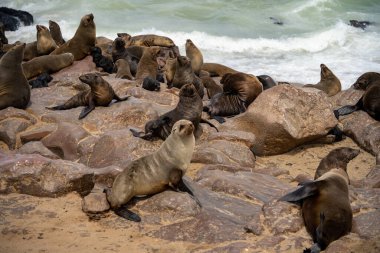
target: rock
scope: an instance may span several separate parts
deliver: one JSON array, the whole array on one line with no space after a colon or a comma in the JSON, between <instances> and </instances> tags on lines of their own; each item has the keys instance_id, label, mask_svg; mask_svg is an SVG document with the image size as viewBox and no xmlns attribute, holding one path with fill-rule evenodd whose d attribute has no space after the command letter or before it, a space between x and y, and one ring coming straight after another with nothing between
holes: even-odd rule
<instances>
[{"instance_id":1,"label":"rock","mask_svg":"<svg viewBox=\"0 0 380 253\"><path fill-rule=\"evenodd\" d=\"M316 89L303 89L287 85L278 85L261 93L256 99L248 108L246 112L227 121L223 126L230 129L237 129L251 133L256 136L252 150L257 155L272 155L284 153L302 144L316 140L326 135L338 123L333 113L331 104L328 101L326 95L321 92L313 91Z\"/></svg>"},{"instance_id":2,"label":"rock","mask_svg":"<svg viewBox=\"0 0 380 253\"><path fill-rule=\"evenodd\" d=\"M4 142L8 145L9 149L14 149L16 148L17 140L17 134L23 131L33 124L29 121L21 118L7 118L9 119L5 119L0 122L0 141Z\"/></svg>"},{"instance_id":3,"label":"rock","mask_svg":"<svg viewBox=\"0 0 380 253\"><path fill-rule=\"evenodd\" d=\"M83 195L88 194L94 186L94 171L81 164L60 160L53 160L37 155L23 155L19 154L11 155L5 155L0 153L0 173L2 176L0 180L0 193L6 194L15 192L25 194L42 197L54 197L61 196L70 192L75 191Z\"/></svg>"},{"instance_id":4,"label":"rock","mask_svg":"<svg viewBox=\"0 0 380 253\"><path fill-rule=\"evenodd\" d=\"M329 102L333 105L334 109L337 109L343 106L348 105L353 105L357 103L360 98L361 98L365 91L363 90L357 90L353 88L353 86L352 85L349 89L340 91L339 93L333 96L329 97L328 98Z\"/></svg>"},{"instance_id":5,"label":"rock","mask_svg":"<svg viewBox=\"0 0 380 253\"><path fill-rule=\"evenodd\" d=\"M47 148L39 141L32 141L27 143L17 150L17 153L22 154L38 154L47 158L53 159L57 159L61 158L52 152Z\"/></svg>"},{"instance_id":6,"label":"rock","mask_svg":"<svg viewBox=\"0 0 380 253\"><path fill-rule=\"evenodd\" d=\"M342 237L337 240L332 242L325 250L324 252L327 253L337 253L335 252L344 253L363 252L368 253L375 253L379 252L380 248L380 235L378 235L370 239L368 239L360 238L357 234L353 233L351 233L347 235Z\"/></svg>"},{"instance_id":7,"label":"rock","mask_svg":"<svg viewBox=\"0 0 380 253\"><path fill-rule=\"evenodd\" d=\"M355 232L359 234L361 237L368 238L372 238L380 234L380 212L379 210L376 210L369 212L355 216L354 219L356 226L356 230Z\"/></svg>"},{"instance_id":8,"label":"rock","mask_svg":"<svg viewBox=\"0 0 380 253\"><path fill-rule=\"evenodd\" d=\"M65 68L53 74L52 73L53 79L59 79L63 77L76 77L76 78L83 74L85 74L89 72L95 72L97 71L96 66L93 62L92 56L88 56L83 59L79 61L75 61L72 65Z\"/></svg>"},{"instance_id":9,"label":"rock","mask_svg":"<svg viewBox=\"0 0 380 253\"><path fill-rule=\"evenodd\" d=\"M18 118L23 119L29 121L33 124L34 124L37 122L35 118L25 110L19 109L13 107L10 107L0 110L0 121L1 121L8 118Z\"/></svg>"},{"instance_id":10,"label":"rock","mask_svg":"<svg viewBox=\"0 0 380 253\"><path fill-rule=\"evenodd\" d=\"M100 213L108 211L110 208L109 204L106 197L106 194L102 192L91 192L89 195L85 196L82 200L82 208L83 212L88 213Z\"/></svg>"},{"instance_id":11,"label":"rock","mask_svg":"<svg viewBox=\"0 0 380 253\"><path fill-rule=\"evenodd\" d=\"M245 242L234 242L236 243L227 244L229 245L217 247L207 251L204 252L207 253L227 253L225 252L232 253L237 253L246 252L250 252L249 250L252 246L252 245ZM197 252L197 250L193 251L196 252Z\"/></svg>"},{"instance_id":12,"label":"rock","mask_svg":"<svg viewBox=\"0 0 380 253\"><path fill-rule=\"evenodd\" d=\"M371 169L364 179L357 181L355 187L368 188L380 188L380 165L377 165Z\"/></svg>"},{"instance_id":13,"label":"rock","mask_svg":"<svg viewBox=\"0 0 380 253\"><path fill-rule=\"evenodd\" d=\"M55 130L58 127L54 124L36 124L36 125L26 131L22 132L20 135L21 142L24 144L28 142L35 141L39 141L46 136Z\"/></svg>"},{"instance_id":14,"label":"rock","mask_svg":"<svg viewBox=\"0 0 380 253\"><path fill-rule=\"evenodd\" d=\"M101 185L105 187L112 187L113 182L116 177L119 173L123 171L123 169L117 166L109 166L107 167L94 169L95 177L95 183L99 185Z\"/></svg>"},{"instance_id":15,"label":"rock","mask_svg":"<svg viewBox=\"0 0 380 253\"><path fill-rule=\"evenodd\" d=\"M236 142L245 144L248 148L251 148L255 143L255 135L251 133L242 131L234 130L223 130L225 131L216 132L209 135L208 141L219 140L224 140L230 142Z\"/></svg>"},{"instance_id":16,"label":"rock","mask_svg":"<svg viewBox=\"0 0 380 253\"><path fill-rule=\"evenodd\" d=\"M77 159L81 156L78 152L78 143L87 136L90 134L79 126L74 124L68 123L60 123L55 131L50 134L42 139L41 142L47 147L63 159L72 161Z\"/></svg>"}]
</instances>

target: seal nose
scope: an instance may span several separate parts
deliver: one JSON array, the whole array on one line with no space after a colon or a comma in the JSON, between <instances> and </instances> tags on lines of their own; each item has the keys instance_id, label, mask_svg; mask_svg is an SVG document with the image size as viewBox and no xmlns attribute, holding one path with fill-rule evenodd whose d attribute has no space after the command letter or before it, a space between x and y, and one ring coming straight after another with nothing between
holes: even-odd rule
<instances>
[{"instance_id":1,"label":"seal nose","mask_svg":"<svg viewBox=\"0 0 380 253\"><path fill-rule=\"evenodd\" d=\"M90 12L89 17L92 21L94 19L94 15L91 13Z\"/></svg>"}]
</instances>

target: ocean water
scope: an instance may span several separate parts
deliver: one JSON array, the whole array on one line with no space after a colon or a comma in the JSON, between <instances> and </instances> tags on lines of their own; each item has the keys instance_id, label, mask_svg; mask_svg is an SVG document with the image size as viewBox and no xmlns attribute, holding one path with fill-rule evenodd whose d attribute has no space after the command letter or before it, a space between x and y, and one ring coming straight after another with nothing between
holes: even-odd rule
<instances>
[{"instance_id":1,"label":"ocean water","mask_svg":"<svg viewBox=\"0 0 380 253\"><path fill-rule=\"evenodd\" d=\"M341 81L344 89L348 89L362 73L370 71L380 72L380 0L303 0L188 0L131 0L127 1L117 0L112 1L102 0L93 1L87 0L2 0L0 5L30 12L35 17L35 23L47 26L49 18L56 21L60 24L64 39L72 38L83 14L93 13L95 17L97 36L104 36L114 40L117 32L126 32L132 35L153 33L170 37L179 46L181 53L185 54L184 44L189 37L202 52L205 62L218 62L238 70L258 75L265 74L272 76L275 80L304 83L317 83L320 79L320 63L326 64ZM6 34L11 43L17 40L28 42L36 40L36 30L33 25ZM365 20L375 23L364 30L349 26L349 19ZM282 26L274 24L270 17L273 17L283 22Z\"/></svg>"}]
</instances>

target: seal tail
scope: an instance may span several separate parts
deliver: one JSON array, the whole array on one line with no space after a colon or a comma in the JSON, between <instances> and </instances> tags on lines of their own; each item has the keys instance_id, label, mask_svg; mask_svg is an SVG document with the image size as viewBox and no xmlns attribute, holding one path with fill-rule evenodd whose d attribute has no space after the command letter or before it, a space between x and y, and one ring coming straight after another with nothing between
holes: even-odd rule
<instances>
[{"instance_id":1,"label":"seal tail","mask_svg":"<svg viewBox=\"0 0 380 253\"><path fill-rule=\"evenodd\" d=\"M141 222L141 218L135 213L125 208L121 207L119 208L114 210L115 214L116 214L121 217L135 222Z\"/></svg>"},{"instance_id":2,"label":"seal tail","mask_svg":"<svg viewBox=\"0 0 380 253\"><path fill-rule=\"evenodd\" d=\"M207 120L202 118L201 117L201 121L199 122L204 123L205 123L212 127L216 129L217 132L219 132L218 128L213 124Z\"/></svg>"}]
</instances>

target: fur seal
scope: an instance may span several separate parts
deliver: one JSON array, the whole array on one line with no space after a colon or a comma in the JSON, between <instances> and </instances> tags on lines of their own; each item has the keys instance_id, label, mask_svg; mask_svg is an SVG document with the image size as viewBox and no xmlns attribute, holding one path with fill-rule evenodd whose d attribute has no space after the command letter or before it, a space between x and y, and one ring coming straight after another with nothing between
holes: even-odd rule
<instances>
[{"instance_id":1,"label":"fur seal","mask_svg":"<svg viewBox=\"0 0 380 253\"><path fill-rule=\"evenodd\" d=\"M146 49L137 66L136 79L138 79L142 81L144 78L149 77L155 79L158 73L158 68L157 57L159 56L160 52L160 47L154 46L153 46Z\"/></svg>"},{"instance_id":2,"label":"fur seal","mask_svg":"<svg viewBox=\"0 0 380 253\"><path fill-rule=\"evenodd\" d=\"M137 66L142 56L145 49L142 49L142 47L133 47L136 49L131 51L126 49L124 40L122 38L118 37L113 41L112 46L112 58L114 62L115 62L120 59L125 59L128 63L129 64L131 73L133 76L136 75L137 70ZM142 53L139 55L134 54L136 50L138 54Z\"/></svg>"},{"instance_id":3,"label":"fur seal","mask_svg":"<svg viewBox=\"0 0 380 253\"><path fill-rule=\"evenodd\" d=\"M65 42L65 40L63 39L60 27L58 23L54 21L50 20L49 21L49 28L51 36L57 45L60 46L64 44Z\"/></svg>"},{"instance_id":4,"label":"fur seal","mask_svg":"<svg viewBox=\"0 0 380 253\"><path fill-rule=\"evenodd\" d=\"M319 165L315 173L314 180L318 179L320 177L324 174L332 169L336 168L337 169L342 169L347 172L347 164L353 159L360 153L360 150L346 147L340 147L342 148L337 148L329 152L329 154L321 160Z\"/></svg>"},{"instance_id":5,"label":"fur seal","mask_svg":"<svg viewBox=\"0 0 380 253\"><path fill-rule=\"evenodd\" d=\"M96 38L96 27L94 22L94 18L93 14L89 14L82 17L79 25L73 38L68 41L53 51L51 54L54 55L65 53L69 52L73 54L75 61L81 60L82 59L89 55L91 47L95 46Z\"/></svg>"},{"instance_id":6,"label":"fur seal","mask_svg":"<svg viewBox=\"0 0 380 253\"><path fill-rule=\"evenodd\" d=\"M90 90L83 91L74 96L64 103L64 104L52 107L46 107L47 109L54 110L64 110L74 108L80 106L86 106L79 115L79 120L85 117L97 106L108 106L114 98L118 102L127 100L129 96L122 98L116 95L111 85L102 78L99 74L95 73L89 73L80 76L79 79L90 86Z\"/></svg>"},{"instance_id":7,"label":"fur seal","mask_svg":"<svg viewBox=\"0 0 380 253\"><path fill-rule=\"evenodd\" d=\"M23 59L24 61L28 61L38 56L37 47L37 41L33 41L35 42L27 43L25 47Z\"/></svg>"},{"instance_id":8,"label":"fur seal","mask_svg":"<svg viewBox=\"0 0 380 253\"><path fill-rule=\"evenodd\" d=\"M12 48L7 52L3 56L0 60L0 110L1 110L10 106L21 109L25 109L30 101L30 87L26 78L24 74L23 69L21 64L25 47L25 43L17 45Z\"/></svg>"},{"instance_id":9,"label":"fur seal","mask_svg":"<svg viewBox=\"0 0 380 253\"><path fill-rule=\"evenodd\" d=\"M229 73L237 73L238 71L218 63L203 63L202 67L201 69L207 72L209 72L211 77L215 77L219 76L221 77L226 74Z\"/></svg>"},{"instance_id":10,"label":"fur seal","mask_svg":"<svg viewBox=\"0 0 380 253\"><path fill-rule=\"evenodd\" d=\"M240 113L245 112L246 109L263 90L263 87L259 80L253 75L246 74L241 72L236 73L228 73L224 75L221 80L221 84L223 85L223 93L215 94L211 99L209 104L204 108L212 117L217 116L232 116Z\"/></svg>"},{"instance_id":11,"label":"fur seal","mask_svg":"<svg viewBox=\"0 0 380 253\"><path fill-rule=\"evenodd\" d=\"M48 87L48 83L53 79L48 73L44 73L40 75L35 79L30 81L29 80L29 84L32 88L39 88Z\"/></svg>"},{"instance_id":12,"label":"fur seal","mask_svg":"<svg viewBox=\"0 0 380 253\"><path fill-rule=\"evenodd\" d=\"M173 41L169 38L168 37L151 34L145 34L147 35L144 35L130 36L128 41L128 37L124 37L126 39L126 45L129 46L141 46L150 47L154 46L169 47L174 47L175 45Z\"/></svg>"},{"instance_id":13,"label":"fur seal","mask_svg":"<svg viewBox=\"0 0 380 253\"><path fill-rule=\"evenodd\" d=\"M176 66L177 58L168 58L167 60L166 58L164 69L164 76L165 74L166 83L170 86L172 85L172 81L173 81L176 69Z\"/></svg>"},{"instance_id":14,"label":"fur seal","mask_svg":"<svg viewBox=\"0 0 380 253\"><path fill-rule=\"evenodd\" d=\"M176 65L175 69L176 68L174 76L171 87L175 87L180 89L183 85L190 83L194 84L195 88L196 88L198 93L201 98L202 99L204 95L204 87L201 80L198 76L196 76L191 66L191 61L188 57L182 56L178 56L177 58Z\"/></svg>"},{"instance_id":15,"label":"fur seal","mask_svg":"<svg viewBox=\"0 0 380 253\"><path fill-rule=\"evenodd\" d=\"M349 199L348 183L349 181L347 173L341 169L332 169L320 177L316 180L302 183L300 187L280 198L281 201L285 201L297 204L301 206L303 219L307 230L313 240L314 244L311 248L311 252L315 253L325 249L330 243L349 233L351 231L353 215Z\"/></svg>"},{"instance_id":16,"label":"fur seal","mask_svg":"<svg viewBox=\"0 0 380 253\"><path fill-rule=\"evenodd\" d=\"M194 128L193 124L189 121L184 119L176 122L173 126L170 134L156 152L133 161L116 177L111 190L107 190L107 200L109 201L111 208L115 210L115 213L127 219L138 222L141 220L139 216L126 209L123 210L119 209L133 197L137 195L149 195L158 193L164 191L170 184L177 183L186 172L191 160L195 145L195 140L193 132Z\"/></svg>"},{"instance_id":17,"label":"fur seal","mask_svg":"<svg viewBox=\"0 0 380 253\"><path fill-rule=\"evenodd\" d=\"M74 61L74 56L70 53L63 53L65 54L55 55L45 55L36 57L33 59L27 62L22 63L23 70L26 77L28 79L32 78L46 72L49 73L54 73L66 67L71 65Z\"/></svg>"},{"instance_id":18,"label":"fur seal","mask_svg":"<svg viewBox=\"0 0 380 253\"><path fill-rule=\"evenodd\" d=\"M42 25L36 25L37 33L37 51L38 55L47 55L58 47L54 40L53 39L48 28Z\"/></svg>"},{"instance_id":19,"label":"fur seal","mask_svg":"<svg viewBox=\"0 0 380 253\"><path fill-rule=\"evenodd\" d=\"M355 105L348 105L340 108L334 111L335 116L338 118L340 116L349 114L357 110L363 110L367 112L371 117L380 122L380 74L375 72L367 72L360 76L357 80L353 85L355 89L365 90L365 93L363 95Z\"/></svg>"},{"instance_id":20,"label":"fur seal","mask_svg":"<svg viewBox=\"0 0 380 253\"><path fill-rule=\"evenodd\" d=\"M142 84L142 88L150 91L159 91L160 89L160 82L150 77L146 77L146 79L145 77Z\"/></svg>"},{"instance_id":21,"label":"fur seal","mask_svg":"<svg viewBox=\"0 0 380 253\"><path fill-rule=\"evenodd\" d=\"M114 66L113 61L107 57L105 56L103 56L102 51L100 47L95 46L90 48L90 52L93 59L94 64L95 62L96 67L99 67L103 69L103 71L104 71L111 74L112 72L113 74Z\"/></svg>"},{"instance_id":22,"label":"fur seal","mask_svg":"<svg viewBox=\"0 0 380 253\"><path fill-rule=\"evenodd\" d=\"M202 77L201 78L202 82L205 88L206 88L207 94L210 99L215 95L223 92L223 90L222 86L217 84L214 80L213 78L206 76Z\"/></svg>"},{"instance_id":23,"label":"fur seal","mask_svg":"<svg viewBox=\"0 0 380 253\"><path fill-rule=\"evenodd\" d=\"M187 39L185 45L186 55L191 61L191 65L193 70L195 74L199 76L203 63L203 56L201 52L196 46L190 39Z\"/></svg>"},{"instance_id":24,"label":"fur seal","mask_svg":"<svg viewBox=\"0 0 380 253\"><path fill-rule=\"evenodd\" d=\"M132 80L133 80L133 77L131 73L129 64L127 60L123 59L118 59L115 63L115 70L117 70L116 77L117 78Z\"/></svg>"},{"instance_id":25,"label":"fur seal","mask_svg":"<svg viewBox=\"0 0 380 253\"><path fill-rule=\"evenodd\" d=\"M341 91L341 84L339 80L327 66L323 64L320 65L321 70L320 75L320 82L314 85L313 84L309 84L302 86L305 87L310 87L318 89L324 91L327 95L328 96L333 96L337 94L337 93Z\"/></svg>"},{"instance_id":26,"label":"fur seal","mask_svg":"<svg viewBox=\"0 0 380 253\"><path fill-rule=\"evenodd\" d=\"M267 75L258 75L260 76L256 76L261 83L262 83L264 91L265 90L266 90L273 87L277 85L277 84L273 79L273 78Z\"/></svg>"}]
</instances>

